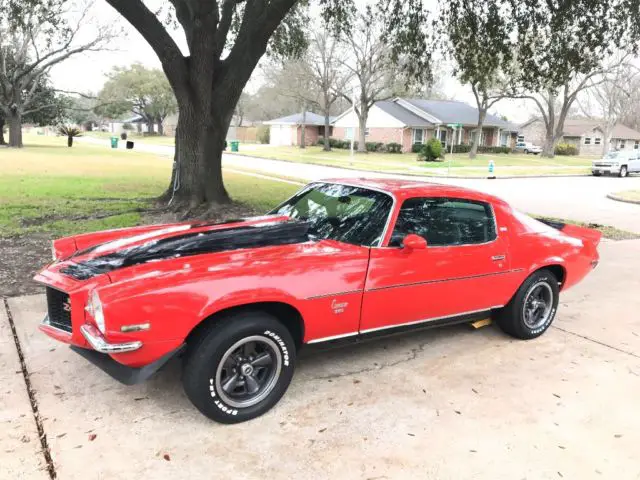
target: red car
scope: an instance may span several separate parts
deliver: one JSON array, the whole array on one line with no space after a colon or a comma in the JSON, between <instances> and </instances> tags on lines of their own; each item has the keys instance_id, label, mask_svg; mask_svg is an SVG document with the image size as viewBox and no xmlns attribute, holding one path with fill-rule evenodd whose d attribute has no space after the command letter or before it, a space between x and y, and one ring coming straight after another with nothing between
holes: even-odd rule
<instances>
[{"instance_id":1,"label":"red car","mask_svg":"<svg viewBox=\"0 0 640 480\"><path fill-rule=\"evenodd\" d=\"M506 333L525 340L540 336L554 320L560 291L575 285L598 264L599 231L552 222L546 224L518 212L498 198L463 188L411 181L357 179L311 183L266 216L215 224L197 223L147 226L79 235L54 241L54 262L34 278L47 286L48 314L39 328L52 338L71 344L71 348L126 385L144 381L177 354L184 356L183 383L188 397L203 414L222 423L235 423L259 416L277 403L292 380L297 351L305 344L335 341L353 341L407 329L467 322L492 316Z\"/></svg>"}]
</instances>

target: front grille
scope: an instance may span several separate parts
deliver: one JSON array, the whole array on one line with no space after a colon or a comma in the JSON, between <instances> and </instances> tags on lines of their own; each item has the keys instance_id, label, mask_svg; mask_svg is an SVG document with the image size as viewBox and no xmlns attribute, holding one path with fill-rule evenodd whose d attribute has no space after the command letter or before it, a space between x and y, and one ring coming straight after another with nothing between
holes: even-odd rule
<instances>
[{"instance_id":1,"label":"front grille","mask_svg":"<svg viewBox=\"0 0 640 480\"><path fill-rule=\"evenodd\" d=\"M46 292L48 309L49 322L51 326L72 333L71 315L71 307L69 295L65 293L47 286Z\"/></svg>"},{"instance_id":2,"label":"front grille","mask_svg":"<svg viewBox=\"0 0 640 480\"><path fill-rule=\"evenodd\" d=\"M605 163L594 163L594 166L599 167L609 167L612 165Z\"/></svg>"}]
</instances>

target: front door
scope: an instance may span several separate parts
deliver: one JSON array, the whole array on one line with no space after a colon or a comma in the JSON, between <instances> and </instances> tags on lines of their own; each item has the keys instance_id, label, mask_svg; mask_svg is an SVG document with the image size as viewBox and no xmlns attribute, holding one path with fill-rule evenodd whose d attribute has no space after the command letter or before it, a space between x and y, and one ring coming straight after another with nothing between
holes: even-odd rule
<instances>
[{"instance_id":1,"label":"front door","mask_svg":"<svg viewBox=\"0 0 640 480\"><path fill-rule=\"evenodd\" d=\"M388 248L372 248L363 301L360 334L394 327L443 320L473 314L501 306L507 292L513 288L514 279L510 272L506 240L500 234L492 207L487 203L459 198L412 198L403 202ZM419 235L427 240L427 249L413 250L402 247L402 238L411 233Z\"/></svg>"}]
</instances>

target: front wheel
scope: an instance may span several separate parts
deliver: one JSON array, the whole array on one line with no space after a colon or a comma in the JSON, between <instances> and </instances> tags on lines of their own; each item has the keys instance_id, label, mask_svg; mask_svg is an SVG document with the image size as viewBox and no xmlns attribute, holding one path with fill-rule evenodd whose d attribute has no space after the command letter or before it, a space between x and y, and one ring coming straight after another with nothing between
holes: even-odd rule
<instances>
[{"instance_id":1,"label":"front wheel","mask_svg":"<svg viewBox=\"0 0 640 480\"><path fill-rule=\"evenodd\" d=\"M530 153L529 152L529 151L525 149L524 152L526 154Z\"/></svg>"},{"instance_id":2,"label":"front wheel","mask_svg":"<svg viewBox=\"0 0 640 480\"><path fill-rule=\"evenodd\" d=\"M548 329L555 317L559 299L559 288L557 278L548 270L543 269L535 272L528 277L508 304L498 312L497 323L504 332L519 339L530 339L538 337Z\"/></svg>"},{"instance_id":3,"label":"front wheel","mask_svg":"<svg viewBox=\"0 0 640 480\"><path fill-rule=\"evenodd\" d=\"M183 383L186 394L195 406L206 416L220 423L239 423L262 415L276 404L285 393L293 377L296 352L296 346L287 328L273 316L262 312L242 312L221 320L211 328L203 332L189 345L183 371Z\"/></svg>"},{"instance_id":4,"label":"front wheel","mask_svg":"<svg viewBox=\"0 0 640 480\"><path fill-rule=\"evenodd\" d=\"M628 176L628 169L626 165L622 165L619 172L619 177L623 178Z\"/></svg>"}]
</instances>

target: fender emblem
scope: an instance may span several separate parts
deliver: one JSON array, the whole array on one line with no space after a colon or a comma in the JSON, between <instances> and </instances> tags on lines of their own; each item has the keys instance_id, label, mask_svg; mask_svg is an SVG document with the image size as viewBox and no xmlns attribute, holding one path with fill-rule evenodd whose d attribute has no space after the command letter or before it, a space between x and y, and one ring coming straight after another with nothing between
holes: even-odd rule
<instances>
[{"instance_id":1,"label":"fender emblem","mask_svg":"<svg viewBox=\"0 0 640 480\"><path fill-rule=\"evenodd\" d=\"M348 305L348 302L339 302L335 299L333 299L331 305L332 311L333 309L334 314L339 314L343 313Z\"/></svg>"},{"instance_id":2,"label":"fender emblem","mask_svg":"<svg viewBox=\"0 0 640 480\"><path fill-rule=\"evenodd\" d=\"M63 311L67 312L71 312L71 308L70 301L67 301L63 303L62 307Z\"/></svg>"}]
</instances>

